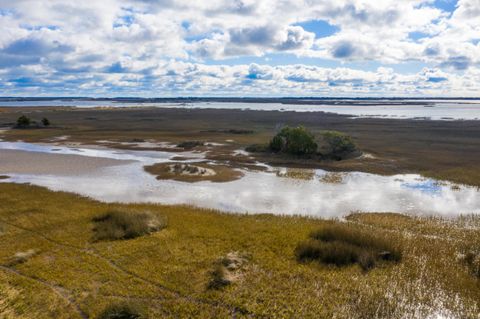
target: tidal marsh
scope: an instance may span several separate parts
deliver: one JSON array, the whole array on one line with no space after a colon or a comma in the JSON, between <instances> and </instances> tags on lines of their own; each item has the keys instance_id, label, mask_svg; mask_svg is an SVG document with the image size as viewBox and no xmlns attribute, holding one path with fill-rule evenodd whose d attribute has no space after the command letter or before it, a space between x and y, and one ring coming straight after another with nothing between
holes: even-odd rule
<instances>
[{"instance_id":1,"label":"tidal marsh","mask_svg":"<svg viewBox=\"0 0 480 319\"><path fill-rule=\"evenodd\" d=\"M144 204L106 204L72 194L49 191L41 187L0 183L0 224L4 227L0 244L0 288L1 312L8 317L33 318L68 318L97 317L112 304L135 300L149 318L214 317L222 318L235 317L372 318L422 318L441 315L451 318L477 318L480 307L479 280L457 256L467 247L477 247L480 239L480 223L477 216L450 219L413 217L396 214L354 214L347 217L345 222L298 217L285 217L269 215L237 215L183 206L167 206ZM402 261L374 268L367 272L355 265L340 267L311 263L298 263L294 249L314 231L336 225L372 233L402 246ZM110 241L92 241L92 219L112 210L157 214L168 220L168 227L158 232L128 240ZM242 266L242 279L219 290L205 289L210 281L212 268L218 260L233 251L249 254L248 262ZM9 266L11 255L34 248L39 253L20 264Z\"/></svg>"},{"instance_id":2,"label":"tidal marsh","mask_svg":"<svg viewBox=\"0 0 480 319\"><path fill-rule=\"evenodd\" d=\"M116 141L110 146L121 149L130 149L140 147L135 145L121 145L134 139L166 142L176 145L186 141L206 141L226 144L211 150L211 156L241 149L253 144L264 145L275 135L278 123L293 126L303 125L316 135L320 136L325 131L335 130L348 134L362 152L372 154L371 158L319 162L315 159L301 159L281 154L275 156L258 153L254 154L256 160L278 166L321 168L332 171L358 171L389 175L404 173L419 173L435 178L448 180L469 185L480 186L478 163L480 156L480 127L477 121L471 120L459 121L436 121L408 119L357 118L353 119L348 116L321 112L292 112L216 109L151 108L103 109L88 109L57 107L47 107L35 108L21 107L23 108L0 108L0 126L11 127L22 113L35 113L38 118L45 117L57 125L48 129L37 130L33 129L11 130L2 133L3 139L11 141L48 142L55 137L69 135L69 141L93 145L97 144L99 135L105 140ZM245 130L250 134L236 134ZM158 146L157 150L164 150L164 147ZM228 160L235 161L233 156Z\"/></svg>"}]
</instances>

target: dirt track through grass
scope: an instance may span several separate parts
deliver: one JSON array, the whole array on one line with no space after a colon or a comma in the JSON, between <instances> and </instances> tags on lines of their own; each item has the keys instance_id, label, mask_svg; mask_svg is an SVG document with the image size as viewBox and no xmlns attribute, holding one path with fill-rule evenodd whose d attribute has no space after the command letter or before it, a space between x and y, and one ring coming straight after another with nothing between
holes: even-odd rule
<instances>
[{"instance_id":1,"label":"dirt track through grass","mask_svg":"<svg viewBox=\"0 0 480 319\"><path fill-rule=\"evenodd\" d=\"M221 307L229 309L234 314L240 313L244 315L248 315L253 318L255 316L244 309L240 309L234 306L219 302L215 302L183 295L179 292L159 283L146 278L120 266L118 263L103 256L93 247L83 248L68 244L63 243L50 238L36 231L16 225L16 224L0 219L0 222L34 234L42 239L59 246L77 250L78 252L88 254L104 261L107 265L116 270L124 273L147 284L151 285L168 294L172 294L172 296L161 298L137 298L140 299L147 299L151 300L156 299L175 299L180 298L190 302L209 305L215 307ZM30 279L47 286L53 290L72 305L83 318L89 318L76 303L74 299L70 294L66 294L67 290L56 286L47 282L21 273L11 268L0 265L0 268L5 270ZM122 297L125 298L136 298L134 297Z\"/></svg>"}]
</instances>

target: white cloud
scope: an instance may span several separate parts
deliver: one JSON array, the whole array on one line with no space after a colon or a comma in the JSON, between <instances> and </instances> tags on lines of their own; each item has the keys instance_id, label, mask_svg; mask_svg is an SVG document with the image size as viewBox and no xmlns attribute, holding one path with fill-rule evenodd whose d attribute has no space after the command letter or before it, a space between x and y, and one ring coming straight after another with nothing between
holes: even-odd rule
<instances>
[{"instance_id":1,"label":"white cloud","mask_svg":"<svg viewBox=\"0 0 480 319\"><path fill-rule=\"evenodd\" d=\"M451 14L434 7L433 0L386 0L382 1L360 0L222 0L200 1L178 0L113 0L91 1L65 0L0 0L0 68L4 87L15 87L15 79L21 76L33 79L28 84L42 91L44 83L61 85L62 81L88 90L117 86L119 90L155 90L160 89L184 92L249 92L277 92L281 94L315 94L352 92L378 94L431 93L459 95L470 94L479 87L480 47L480 0L459 0L455 11ZM292 53L300 64L306 57L345 62L375 61L381 65L400 65L414 61L424 64L428 70L407 75L382 67L375 72L333 67L329 68L289 65L275 67L257 64L232 66L202 65L208 61L245 56L265 56L279 53ZM322 20L338 28L338 32L322 37L306 30L301 23L313 20Z\"/></svg>"}]
</instances>

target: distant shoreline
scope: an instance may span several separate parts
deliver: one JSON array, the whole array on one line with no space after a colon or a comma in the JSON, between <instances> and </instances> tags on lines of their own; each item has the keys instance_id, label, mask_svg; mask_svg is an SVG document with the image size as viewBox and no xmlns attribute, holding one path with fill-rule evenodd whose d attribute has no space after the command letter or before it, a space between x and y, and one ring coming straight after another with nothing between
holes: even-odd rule
<instances>
[{"instance_id":1,"label":"distant shoreline","mask_svg":"<svg viewBox=\"0 0 480 319\"><path fill-rule=\"evenodd\" d=\"M267 111L290 112L315 112L336 114L356 118L379 118L450 121L455 120L480 120L480 100L466 99L457 100L451 99L438 99L434 100L420 99L294 99L287 98L275 99L244 98L232 99L224 98L220 99L184 98L166 99L82 99L78 98L72 99L49 98L39 99L10 99L0 98L0 110L21 109L25 112L40 109L44 110L49 109L143 109L151 108L174 109L209 109Z\"/></svg>"}]
</instances>

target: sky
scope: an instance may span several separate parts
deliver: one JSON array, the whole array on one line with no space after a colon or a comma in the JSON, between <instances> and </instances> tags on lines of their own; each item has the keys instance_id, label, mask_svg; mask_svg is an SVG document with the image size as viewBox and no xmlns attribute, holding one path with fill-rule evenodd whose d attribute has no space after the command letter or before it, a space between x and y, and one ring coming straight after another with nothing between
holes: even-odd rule
<instances>
[{"instance_id":1,"label":"sky","mask_svg":"<svg viewBox=\"0 0 480 319\"><path fill-rule=\"evenodd\" d=\"M337 96L354 97L373 96L422 97L480 97L480 0L219 0L107 0L95 1L63 0L0 0L0 96L81 96L104 97L130 96L143 97L200 96Z\"/></svg>"}]
</instances>

